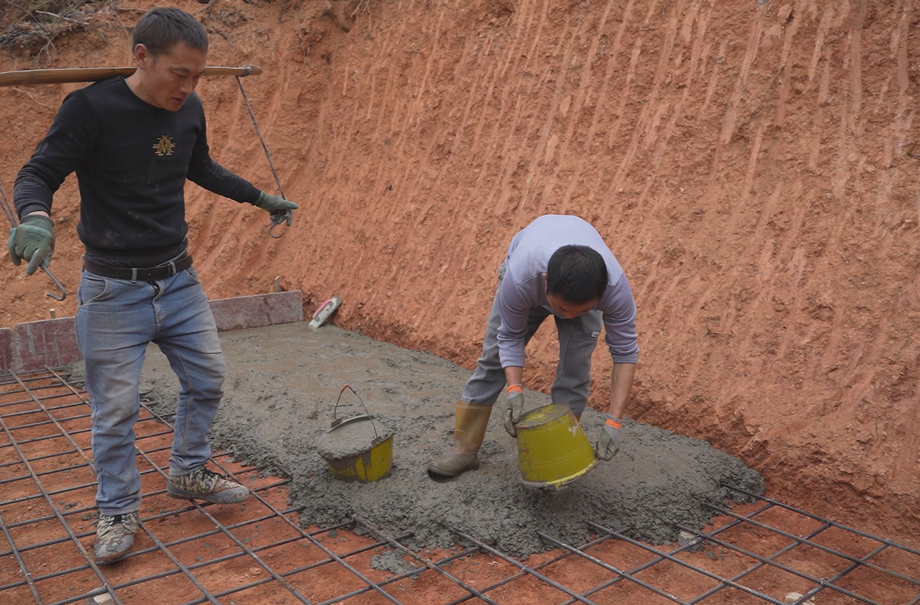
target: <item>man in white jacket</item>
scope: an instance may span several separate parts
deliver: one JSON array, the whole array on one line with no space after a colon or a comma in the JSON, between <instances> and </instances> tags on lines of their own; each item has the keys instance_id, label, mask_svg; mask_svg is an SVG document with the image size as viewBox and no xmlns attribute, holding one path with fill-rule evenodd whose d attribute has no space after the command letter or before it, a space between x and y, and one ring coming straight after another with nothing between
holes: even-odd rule
<instances>
[{"instance_id":1,"label":"man in white jacket","mask_svg":"<svg viewBox=\"0 0 920 605\"><path fill-rule=\"evenodd\" d=\"M456 406L453 448L446 456L429 462L428 469L432 475L452 477L479 466L478 455L493 405L507 384L507 397L501 406L505 428L512 437L516 436L516 425L523 412L523 370L525 362L525 346L546 317L552 314L557 325L560 355L552 391L552 402L569 405L576 417L581 418L590 390L591 358L603 325L613 364L607 419L594 449L600 459L609 460L619 451L621 420L632 386L639 350L635 326L636 306L626 277L617 260L595 228L576 216L546 215L536 219L513 238L504 262L499 269L499 283L488 322L481 356Z\"/></svg>"}]
</instances>

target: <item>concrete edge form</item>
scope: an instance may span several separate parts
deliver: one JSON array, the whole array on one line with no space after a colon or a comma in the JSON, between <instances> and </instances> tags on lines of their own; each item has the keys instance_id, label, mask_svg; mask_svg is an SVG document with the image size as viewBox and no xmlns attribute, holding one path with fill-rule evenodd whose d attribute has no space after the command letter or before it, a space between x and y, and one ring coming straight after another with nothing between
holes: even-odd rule
<instances>
[{"instance_id":1,"label":"concrete edge form","mask_svg":"<svg viewBox=\"0 0 920 605\"><path fill-rule=\"evenodd\" d=\"M8 328L0 328L0 375L9 373L13 368L13 330Z\"/></svg>"},{"instance_id":2,"label":"concrete edge form","mask_svg":"<svg viewBox=\"0 0 920 605\"><path fill-rule=\"evenodd\" d=\"M0 375L35 371L47 367L60 367L81 359L74 326L74 317L61 318L22 323L12 328L0 328ZM219 331L226 331L303 321L302 296L300 291L282 292L213 300L210 305Z\"/></svg>"},{"instance_id":3,"label":"concrete edge form","mask_svg":"<svg viewBox=\"0 0 920 605\"><path fill-rule=\"evenodd\" d=\"M290 291L258 295L238 297L209 301L219 331L226 331L267 326L279 324L299 322L303 320L302 295L300 291Z\"/></svg>"}]
</instances>

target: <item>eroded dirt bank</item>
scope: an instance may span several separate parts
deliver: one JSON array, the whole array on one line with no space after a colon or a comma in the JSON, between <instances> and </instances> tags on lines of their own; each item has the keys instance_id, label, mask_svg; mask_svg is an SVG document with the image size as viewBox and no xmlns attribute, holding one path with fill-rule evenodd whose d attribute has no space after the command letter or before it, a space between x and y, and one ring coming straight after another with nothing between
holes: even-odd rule
<instances>
[{"instance_id":1,"label":"eroded dirt bank","mask_svg":"<svg viewBox=\"0 0 920 605\"><path fill-rule=\"evenodd\" d=\"M221 339L228 365L225 398L213 428L214 443L238 457L260 464L279 465L292 473L291 504L301 507L304 523L330 526L357 516L393 533L411 530L414 544L426 548L448 548L459 542L457 529L518 556L548 549L536 529L571 544L582 544L590 538L589 520L658 543L676 541L678 523L701 528L712 516L700 503L723 502L731 495L722 482L761 494L764 485L759 475L739 461L699 440L631 421L625 426L623 451L559 492L529 488L521 485L516 442L505 433L498 414L493 414L483 448L481 468L449 481L432 481L425 468L429 458L441 455L452 440L454 403L469 373L466 369L430 354L404 349L331 326L314 331L302 323L224 333ZM395 429L392 476L370 483L350 483L334 478L315 446L330 428L339 392L349 383L358 395L346 390L335 413L340 418L362 413L361 400L377 421ZM145 364L142 390L157 413L168 416L174 412L179 385L164 356L152 345ZM604 417L589 409L582 420L588 438L595 439ZM550 403L546 394L527 392L527 409Z\"/></svg>"},{"instance_id":2,"label":"eroded dirt bank","mask_svg":"<svg viewBox=\"0 0 920 605\"><path fill-rule=\"evenodd\" d=\"M287 194L303 207L282 240L268 240L264 217L189 186L192 249L211 298L267 291L277 275L286 288L304 290L307 312L335 292L344 298L337 325L406 347L433 352L469 368L475 361L498 263L512 234L542 212L576 213L595 223L619 258L637 294L642 354L629 417L707 439L763 473L772 494L830 517L916 544L920 490L920 441L918 434L918 197L916 96L920 69L920 7L910 0L792 1L716 0L537 1L267 2L176 0L202 20L211 32L213 64L261 64L266 73L244 82ZM268 190L275 188L235 81L211 79L201 83L214 156ZM126 30L149 3L120 1L97 6L99 12L42 53L37 63L56 67L128 63ZM0 125L6 133L0 179L8 190L69 86L0 89ZM73 297L63 307L43 297L47 282L8 267L0 273L3 324L73 312ZM79 267L74 184L69 181L57 196L58 243L53 268L73 293ZM531 344L528 387L545 390L553 378L555 343L546 335ZM595 406L604 400L610 360L597 352ZM0 57L2 69L35 67L36 59L18 50Z\"/></svg>"}]
</instances>

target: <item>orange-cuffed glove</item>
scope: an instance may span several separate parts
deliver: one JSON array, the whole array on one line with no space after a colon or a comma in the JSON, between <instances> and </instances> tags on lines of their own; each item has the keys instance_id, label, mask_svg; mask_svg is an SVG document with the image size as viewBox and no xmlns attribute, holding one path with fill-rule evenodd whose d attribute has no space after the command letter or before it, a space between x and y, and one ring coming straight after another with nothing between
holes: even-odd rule
<instances>
[{"instance_id":1,"label":"orange-cuffed glove","mask_svg":"<svg viewBox=\"0 0 920 605\"><path fill-rule=\"evenodd\" d=\"M523 391L523 386L519 384L508 385L507 392L508 396L502 406L502 411L504 423L504 427L510 436L516 437L516 424L520 419L523 413L524 400Z\"/></svg>"},{"instance_id":2,"label":"orange-cuffed glove","mask_svg":"<svg viewBox=\"0 0 920 605\"><path fill-rule=\"evenodd\" d=\"M611 460L618 452L620 448L620 437L619 433L622 421L620 419L608 414L606 420L595 448L596 455L599 459L607 461Z\"/></svg>"}]
</instances>

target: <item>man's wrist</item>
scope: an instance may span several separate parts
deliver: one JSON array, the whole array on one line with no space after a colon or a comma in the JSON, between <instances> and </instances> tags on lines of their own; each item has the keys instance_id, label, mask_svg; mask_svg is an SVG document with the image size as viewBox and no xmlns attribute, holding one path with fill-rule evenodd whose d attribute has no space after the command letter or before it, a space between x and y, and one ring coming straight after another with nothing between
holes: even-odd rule
<instances>
[{"instance_id":1,"label":"man's wrist","mask_svg":"<svg viewBox=\"0 0 920 605\"><path fill-rule=\"evenodd\" d=\"M20 220L31 214L38 214L44 216L50 216L50 205L35 199L15 201L15 208Z\"/></svg>"},{"instance_id":2,"label":"man's wrist","mask_svg":"<svg viewBox=\"0 0 920 605\"><path fill-rule=\"evenodd\" d=\"M31 213L22 218L21 224L31 225L53 233L53 221L46 213L42 213L34 212L36 213Z\"/></svg>"}]
</instances>

